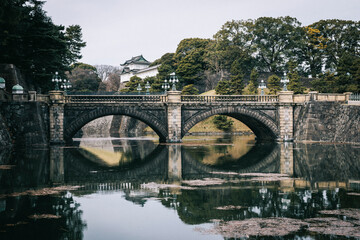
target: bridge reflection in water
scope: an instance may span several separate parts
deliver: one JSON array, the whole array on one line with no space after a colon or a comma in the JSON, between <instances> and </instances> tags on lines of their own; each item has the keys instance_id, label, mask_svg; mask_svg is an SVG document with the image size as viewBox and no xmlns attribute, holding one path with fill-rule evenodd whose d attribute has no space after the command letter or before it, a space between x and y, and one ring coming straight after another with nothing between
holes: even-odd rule
<instances>
[{"instance_id":1,"label":"bridge reflection in water","mask_svg":"<svg viewBox=\"0 0 360 240\"><path fill-rule=\"evenodd\" d=\"M312 145L287 143L278 144L274 143L257 143L247 140L248 146L237 159L229 159L229 150L234 146L230 144L211 144L207 146L194 144L159 144L151 140L146 141L138 139L128 141L110 138L108 146L112 146L113 155L118 158L117 164L106 165L100 155L95 154L100 152L87 147L79 148L52 146L50 150L50 180L57 184L98 184L102 186L106 183L115 182L123 182L136 181L140 183L147 182L177 182L184 180L207 178L234 178L248 176L252 173L273 174L279 174L290 178L280 181L284 188L331 187L346 187L350 185L347 176L353 175L352 179L359 179L360 172L355 171L360 168L352 161L357 157L353 150L335 155L340 157L335 159L329 156L345 148L357 149L351 145L344 146L313 144ZM205 153L209 150L209 155L215 155L210 149L226 152L215 159L215 163L210 164ZM343 169L336 171L336 166L344 166L348 166L346 173ZM130 159L125 158L136 152L140 152ZM331 165L323 169L321 165ZM122 150L122 155L115 154ZM350 155L350 157L344 157L344 155ZM336 162L334 166L331 162Z\"/></svg>"},{"instance_id":2,"label":"bridge reflection in water","mask_svg":"<svg viewBox=\"0 0 360 240\"><path fill-rule=\"evenodd\" d=\"M173 222L179 224L168 233L181 236L183 223L190 225L208 223L215 219L223 222L235 220L244 223L255 221L266 221L270 218L276 218L276 225L273 229L290 226L280 221L290 218L295 221L313 218L319 219L319 211L324 210L340 210L352 208L354 213L359 212L360 166L358 159L360 149L357 145L301 144L297 143L271 144L256 143L250 138L242 137L242 147L236 147L237 139L218 139L206 144L195 141L188 143L167 145L148 140L135 139L131 140L109 139L101 148L95 149L95 142L89 143L80 142L78 147L51 147L51 149L29 149L12 153L7 151L0 151L0 163L15 166L10 170L0 170L0 238L3 233L11 239L37 238L33 234L37 232L45 233L46 239L87 239L91 231L100 232L106 237L109 232L101 232L101 227L116 223L115 235L118 228L127 233L129 218L135 218L139 229L152 229L145 233L155 235L155 231L163 232L169 222L162 210L167 209L175 211ZM52 190L53 185L81 185L79 189L48 196L31 195L32 189L39 189L41 193ZM52 217L61 216L58 220L29 221L29 215L39 217L39 213L48 213ZM148 222L154 215L161 215L166 221L158 226L153 226ZM300 230L294 234L300 239L313 239L314 234ZM189 226L192 239L215 239L193 233L193 226ZM159 205L152 215L138 207L146 204L147 210ZM344 233L351 237L357 236L358 224L353 228L347 228L356 233ZM128 160L128 154L140 151L135 158ZM336 239L331 235L325 233L324 239ZM334 218L320 217L325 221L333 221ZM135 217L137 211L142 211L141 217ZM44 227L43 222L48 222L50 227ZM109 161L109 156L118 159ZM27 225L18 224L28 221ZM91 218L92 213L96 219Z\"/></svg>"}]
</instances>

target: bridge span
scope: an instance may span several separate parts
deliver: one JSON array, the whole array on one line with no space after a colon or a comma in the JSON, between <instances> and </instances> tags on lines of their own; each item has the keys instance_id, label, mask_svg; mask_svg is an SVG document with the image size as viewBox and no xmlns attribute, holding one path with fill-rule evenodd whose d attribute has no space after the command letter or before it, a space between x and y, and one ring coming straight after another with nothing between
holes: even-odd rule
<instances>
[{"instance_id":1,"label":"bridge span","mask_svg":"<svg viewBox=\"0 0 360 240\"><path fill-rule=\"evenodd\" d=\"M44 114L49 116L49 126L44 128L49 132L49 144L61 144L72 141L72 137L86 124L95 119L109 115L125 115L140 120L152 128L158 135L161 142L180 142L187 132L195 125L213 115L224 115L232 117L242 122L252 130L259 140L290 141L297 137L301 140L308 140L319 136L318 131L327 131L323 136L335 139L341 135L345 140L340 139L340 141L351 141L360 142L360 139L355 139L358 135L358 123L354 126L353 122L360 122L359 116L354 117L345 128L340 128L341 133L333 133L333 125L338 124L338 120L347 120L335 111L339 109L348 115L354 113L358 116L359 107L345 108L340 107L350 102L351 93L337 94L320 94L316 92L311 92L307 94L294 94L290 91L282 91L277 95L217 95L213 96L199 95L183 95L178 91L170 91L165 95L68 95L61 91L50 91L48 95L42 95L29 91L29 93L7 96L3 94L0 98L12 104L18 102L41 102L46 104L48 110ZM330 109L329 116L325 116L318 109ZM336 106L325 105L327 103L336 103ZM15 122L11 118L8 122ZM319 107L316 103L320 103Z\"/></svg>"}]
</instances>

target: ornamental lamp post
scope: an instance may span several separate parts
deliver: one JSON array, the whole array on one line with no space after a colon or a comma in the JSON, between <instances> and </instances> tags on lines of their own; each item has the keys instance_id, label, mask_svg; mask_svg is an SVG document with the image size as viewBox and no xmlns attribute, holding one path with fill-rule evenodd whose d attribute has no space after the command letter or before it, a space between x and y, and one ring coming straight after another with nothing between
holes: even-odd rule
<instances>
[{"instance_id":1,"label":"ornamental lamp post","mask_svg":"<svg viewBox=\"0 0 360 240\"><path fill-rule=\"evenodd\" d=\"M172 87L172 91L176 91L176 83L180 82L179 81L178 78L175 73L176 72L174 72L170 74L170 77L169 82L173 84Z\"/></svg>"},{"instance_id":2,"label":"ornamental lamp post","mask_svg":"<svg viewBox=\"0 0 360 240\"><path fill-rule=\"evenodd\" d=\"M166 78L165 80L161 87L163 88L161 89L165 89L164 90L165 95L167 93L167 89L171 88L170 87L169 83L168 85Z\"/></svg>"},{"instance_id":3,"label":"ornamental lamp post","mask_svg":"<svg viewBox=\"0 0 360 240\"><path fill-rule=\"evenodd\" d=\"M137 87L138 95L140 95L140 91L142 91L142 86L141 88L140 82Z\"/></svg>"},{"instance_id":4,"label":"ornamental lamp post","mask_svg":"<svg viewBox=\"0 0 360 240\"><path fill-rule=\"evenodd\" d=\"M289 79L286 77L286 73L284 73L284 75L282 79L279 81L282 82L284 84L283 89L283 91L288 91L287 87L287 83L289 83Z\"/></svg>"},{"instance_id":5,"label":"ornamental lamp post","mask_svg":"<svg viewBox=\"0 0 360 240\"><path fill-rule=\"evenodd\" d=\"M150 95L149 90L151 87L148 81L147 82L145 86L146 90L146 95L149 95L149 93Z\"/></svg>"},{"instance_id":6,"label":"ornamental lamp post","mask_svg":"<svg viewBox=\"0 0 360 240\"><path fill-rule=\"evenodd\" d=\"M265 84L264 80L261 80L261 81L258 87L259 88L261 89L261 94L263 97L264 93L264 89L266 88L266 84Z\"/></svg>"},{"instance_id":7,"label":"ornamental lamp post","mask_svg":"<svg viewBox=\"0 0 360 240\"><path fill-rule=\"evenodd\" d=\"M58 74L58 72L55 72L55 75L53 77L52 82L55 82L55 90L58 91L59 91L59 81L61 84L62 80Z\"/></svg>"},{"instance_id":8,"label":"ornamental lamp post","mask_svg":"<svg viewBox=\"0 0 360 240\"><path fill-rule=\"evenodd\" d=\"M65 79L64 78L63 82L60 87L63 89L64 89L65 94L67 94L68 89L72 87L72 85L70 81Z\"/></svg>"},{"instance_id":9,"label":"ornamental lamp post","mask_svg":"<svg viewBox=\"0 0 360 240\"><path fill-rule=\"evenodd\" d=\"M5 89L5 84L6 82L4 78L0 77L0 89Z\"/></svg>"}]
</instances>

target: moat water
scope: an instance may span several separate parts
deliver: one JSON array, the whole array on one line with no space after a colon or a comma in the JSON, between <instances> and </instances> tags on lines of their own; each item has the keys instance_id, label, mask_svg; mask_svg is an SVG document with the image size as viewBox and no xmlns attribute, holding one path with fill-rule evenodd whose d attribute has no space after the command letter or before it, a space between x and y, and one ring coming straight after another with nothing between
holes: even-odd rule
<instances>
[{"instance_id":1,"label":"moat water","mask_svg":"<svg viewBox=\"0 0 360 240\"><path fill-rule=\"evenodd\" d=\"M199 137L187 137L182 144L159 144L155 138L114 138L74 139L74 146L43 148L13 149L0 149L0 239L208 239L360 239L360 145L341 144L299 143L257 143L253 136L203 136Z\"/></svg>"}]
</instances>

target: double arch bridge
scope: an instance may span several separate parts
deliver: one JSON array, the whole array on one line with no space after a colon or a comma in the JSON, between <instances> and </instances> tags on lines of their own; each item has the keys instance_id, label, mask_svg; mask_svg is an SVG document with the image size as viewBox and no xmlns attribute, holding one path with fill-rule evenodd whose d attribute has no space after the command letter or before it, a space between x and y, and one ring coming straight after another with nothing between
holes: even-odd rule
<instances>
[{"instance_id":1,"label":"double arch bridge","mask_svg":"<svg viewBox=\"0 0 360 240\"><path fill-rule=\"evenodd\" d=\"M56 144L70 142L75 133L79 130L86 124L94 119L109 115L125 115L139 120L145 123L153 129L158 135L161 142L180 142L185 135L193 126L211 116L216 115L224 115L232 117L244 123L252 130L259 140L291 140L293 137L293 109L294 103L293 99L294 95L291 91L281 92L277 95L254 95L250 96L244 95L218 95L214 96L192 95L181 95L179 91L169 91L167 95L66 95L61 91L52 91L50 94L50 143Z\"/></svg>"}]
</instances>

